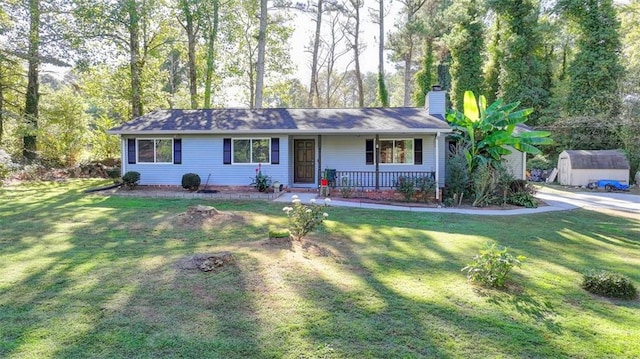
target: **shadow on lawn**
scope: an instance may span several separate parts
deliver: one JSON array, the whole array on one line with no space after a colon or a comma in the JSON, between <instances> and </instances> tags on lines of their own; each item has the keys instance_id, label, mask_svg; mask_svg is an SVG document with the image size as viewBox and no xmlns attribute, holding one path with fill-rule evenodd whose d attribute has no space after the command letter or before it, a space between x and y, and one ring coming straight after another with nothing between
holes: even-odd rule
<instances>
[{"instance_id":1,"label":"shadow on lawn","mask_svg":"<svg viewBox=\"0 0 640 359\"><path fill-rule=\"evenodd\" d=\"M14 192L15 198L6 198L0 201L0 222L11 222L10 226L0 226L0 238L9 238L0 242L0 251L7 260L0 265L2 271L10 269L13 280L0 286L0 323L0 356L7 357L35 348L39 355L51 357L133 357L137 356L160 357L172 356L205 357L213 352L225 357L251 357L260 352L253 332L259 328L252 313L253 305L241 271L236 269L217 275L178 272L171 264L172 256L193 253L202 243L202 235L195 235L201 241L183 242L181 229L156 231L155 225L182 206L191 205L194 201L162 201L160 206L152 201L131 206L132 201L95 197L88 199L79 195L77 190L66 190L46 185L34 185L35 189ZM41 190L47 190L35 200L19 200L22 195L35 196ZM256 227L250 226L242 232L249 241Z\"/></svg>"},{"instance_id":2,"label":"shadow on lawn","mask_svg":"<svg viewBox=\"0 0 640 359\"><path fill-rule=\"evenodd\" d=\"M555 310L552 304L548 301L540 301L528 294L524 293L516 293L512 294L507 291L502 292L496 291L491 291L481 288L479 288L474 291L479 295L487 298L487 302L492 303L499 307L508 307L513 308L522 315L531 319L536 322L541 323L551 332L555 334L562 334L562 326L557 322L556 318L558 314Z\"/></svg>"},{"instance_id":3,"label":"shadow on lawn","mask_svg":"<svg viewBox=\"0 0 640 359\"><path fill-rule=\"evenodd\" d=\"M463 277L460 270L486 240L494 241L530 258L540 258L571 273L579 273L589 267L615 268L639 280L638 274L625 266L625 259L597 255L620 246L637 251L640 222L581 211L564 214L536 215L535 220L545 225L534 233L519 233L518 228L529 228L530 217L484 217L480 220L459 215L403 214L400 221L395 213L332 209L331 250L322 245L302 244L306 262L291 272L265 271L271 276L281 275L309 308L286 307L289 298L262 292L267 285L259 273L262 252L239 252L239 266L216 274L179 271L172 264L182 256L264 238L266 223L244 223L241 228L226 228L236 237L205 241L209 234L196 229L187 235L178 229L157 229L157 224L197 202L186 200L167 200L79 197L77 190L43 193L38 199L19 202L19 196L37 193L40 187L13 194L15 202L0 199L0 220L14 223L1 231L0 252L12 258L12 265L24 271L21 279L0 286L0 356L20 355L23 349L46 341L56 344L47 347L49 357L99 356L104 357L286 357L299 340L312 340L317 355L357 355L375 357L463 357L485 353L489 356L524 357L565 357L571 355L548 338L569 331L559 324L554 304L544 299L546 290L524 277L517 278L540 294L496 292L482 299L493 306L515 311L526 320L505 317L502 311L480 310L444 282L436 289L420 283L421 276ZM354 277L360 287L352 287L322 276L312 265L319 261L314 255ZM612 312L580 302L589 297L576 288L550 288L576 299L576 309L615 321ZM437 235L444 232L456 235L456 248L448 247ZM432 300L424 294L436 290L445 292L446 302ZM401 288L389 278L396 274L415 288ZM268 216L281 214L280 207L266 205ZM260 206L233 203L224 205L251 210ZM267 294L275 297L274 304L262 302ZM614 235L602 228L621 227ZM272 312L293 318L270 318ZM306 310L312 315L300 319L300 312ZM33 258L29 257L34 248L41 252ZM281 251L294 253L289 246ZM186 236L200 240L180 240Z\"/></svg>"},{"instance_id":4,"label":"shadow on lawn","mask_svg":"<svg viewBox=\"0 0 640 359\"><path fill-rule=\"evenodd\" d=\"M487 301L495 306L512 310L529 319L523 322L517 321L502 330L492 328L497 343L506 341L517 345L492 348L502 355L513 356L527 356L532 352L548 354L554 356L567 356L563 348L548 340L550 336L565 335L569 338L581 336L592 328L571 328L567 334L561 325L562 319L554 307L562 304L545 298L572 300L576 303L575 315L593 315L612 323L624 323L629 321L633 314L615 315L604 309L609 306L597 304L589 308L590 296L579 287L581 273L590 268L604 268L628 274L636 283L640 279L634 270L637 266L637 257L613 256L602 255L621 250L637 250L640 222L582 210L569 213L536 215L535 221L545 225L531 233L522 232L521 228L532 228L528 222L535 216L507 217L484 217L470 226L468 216L445 215L430 215L425 218L415 214L407 214L403 219L414 224L392 230L391 226L397 226L397 221L387 222L384 215L374 219L368 219L355 213L350 217L345 217L343 224L367 231L373 222L378 227L365 238L352 237L349 228L333 227L334 231L357 242L352 248L366 241L364 247L344 256L358 259L359 264L375 273L400 271L417 276L425 271L419 268L420 263L428 263L432 275L458 272L486 241L493 241L511 248L513 253L522 254L533 260L545 261L572 273L570 277L580 278L570 286L554 287L552 282L541 285L540 281L517 275L517 280L525 283L524 287L531 289L538 293L535 297L524 291L520 293L492 293ZM475 328L481 327L486 317L479 316L459 317L455 311L440 318L456 327L459 318L467 323L456 330L473 332ZM459 236L462 242L468 235L470 240L452 250L440 244L437 233L447 232ZM392 291L378 292L389 302L399 299ZM371 275L365 277L373 289L384 286ZM637 301L623 304L631 309L639 308ZM424 306L426 311L437 309L427 303L414 303ZM614 236L605 230L612 226L618 227ZM527 266L538 265L530 262L525 262L523 271ZM478 330L473 336L482 335L484 330ZM517 335L517 331L529 333L525 336Z\"/></svg>"},{"instance_id":5,"label":"shadow on lawn","mask_svg":"<svg viewBox=\"0 0 640 359\"><path fill-rule=\"evenodd\" d=\"M541 356L549 355L558 357L567 356L563 349L552 344L543 330L518 320L502 318L499 312L490 315L476 311L471 303L462 302L452 293L448 295L451 303L438 303L418 296L412 297L378 278L379 268L386 266L388 271L402 271L417 278L426 274L418 266L424 262L424 256L410 257L400 260L393 258L393 248L387 255L379 254L372 256L358 254L362 249L354 250L355 244L347 244L339 248L341 256L347 259L349 268L365 283L366 289L345 288L322 278L313 272L300 268L296 272L302 285L298 287L298 294L314 304L322 320L308 320L305 324L305 329L318 345L331 342L339 357L359 352L362 357L422 357L451 358L464 356L473 357L481 352L488 356L528 357L534 352ZM527 295L515 295L508 302L501 299L499 305L513 306L524 315L543 323L548 330L558 334L562 328L551 319L553 312L548 303L542 304ZM430 276L449 273L448 265L443 262ZM424 287L423 291L429 292L432 288ZM380 239L368 238L375 242ZM346 332L348 340L344 340Z\"/></svg>"}]
</instances>

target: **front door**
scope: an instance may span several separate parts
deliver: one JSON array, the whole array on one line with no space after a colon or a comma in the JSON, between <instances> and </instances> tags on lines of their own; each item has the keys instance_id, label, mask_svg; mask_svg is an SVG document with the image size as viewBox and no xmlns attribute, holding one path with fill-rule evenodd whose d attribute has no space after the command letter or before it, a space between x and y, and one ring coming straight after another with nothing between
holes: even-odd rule
<instances>
[{"instance_id":1,"label":"front door","mask_svg":"<svg viewBox=\"0 0 640 359\"><path fill-rule=\"evenodd\" d=\"M296 139L294 142L294 183L315 183L315 140L311 139Z\"/></svg>"}]
</instances>

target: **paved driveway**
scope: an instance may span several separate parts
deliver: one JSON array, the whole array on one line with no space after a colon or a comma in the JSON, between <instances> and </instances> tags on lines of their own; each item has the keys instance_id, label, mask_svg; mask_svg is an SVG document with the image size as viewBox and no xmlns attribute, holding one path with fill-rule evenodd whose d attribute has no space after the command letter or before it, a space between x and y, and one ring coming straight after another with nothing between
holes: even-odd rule
<instances>
[{"instance_id":1,"label":"paved driveway","mask_svg":"<svg viewBox=\"0 0 640 359\"><path fill-rule=\"evenodd\" d=\"M331 201L331 206L350 207L403 211L468 214L477 215L518 215L558 211L569 210L577 208L624 212L628 213L632 216L640 218L640 195L612 192L570 192L548 187L540 187L535 196L545 201L548 205L535 208L521 208L508 210L498 209L460 208L455 207L449 208L438 208L410 207L360 202L352 202L342 201L338 197ZM293 195L297 195L303 203L308 203L311 198L316 198L317 193L285 193L274 201L290 203Z\"/></svg>"},{"instance_id":2,"label":"paved driveway","mask_svg":"<svg viewBox=\"0 0 640 359\"><path fill-rule=\"evenodd\" d=\"M591 192L587 191L581 192L571 192L545 187L538 189L537 197L551 203L555 202L570 206L588 209L606 209L640 214L640 195L632 194L621 192Z\"/></svg>"}]
</instances>

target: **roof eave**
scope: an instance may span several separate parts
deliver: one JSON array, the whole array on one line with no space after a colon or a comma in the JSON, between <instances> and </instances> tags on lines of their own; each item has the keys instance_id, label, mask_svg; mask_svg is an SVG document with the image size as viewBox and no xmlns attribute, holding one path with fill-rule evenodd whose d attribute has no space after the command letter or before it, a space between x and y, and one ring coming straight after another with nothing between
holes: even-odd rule
<instances>
[{"instance_id":1,"label":"roof eave","mask_svg":"<svg viewBox=\"0 0 640 359\"><path fill-rule=\"evenodd\" d=\"M452 132L452 129L437 128L423 129L408 129L364 130L353 129L325 130L271 130L267 129L263 130L244 130L222 131L200 130L162 130L142 131L110 130L106 131L107 134L116 135L193 135L230 135L263 134L285 134L289 135L306 134L383 134L406 133L422 133L427 134L448 133Z\"/></svg>"}]
</instances>

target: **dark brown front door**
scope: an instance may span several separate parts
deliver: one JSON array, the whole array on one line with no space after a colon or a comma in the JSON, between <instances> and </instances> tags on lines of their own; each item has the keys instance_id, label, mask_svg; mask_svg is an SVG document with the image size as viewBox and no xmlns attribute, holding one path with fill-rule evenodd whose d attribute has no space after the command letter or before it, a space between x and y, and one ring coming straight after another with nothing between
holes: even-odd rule
<instances>
[{"instance_id":1,"label":"dark brown front door","mask_svg":"<svg viewBox=\"0 0 640 359\"><path fill-rule=\"evenodd\" d=\"M294 151L295 155L294 160L294 183L315 183L315 140L311 139L305 139L303 140L294 140Z\"/></svg>"}]
</instances>

